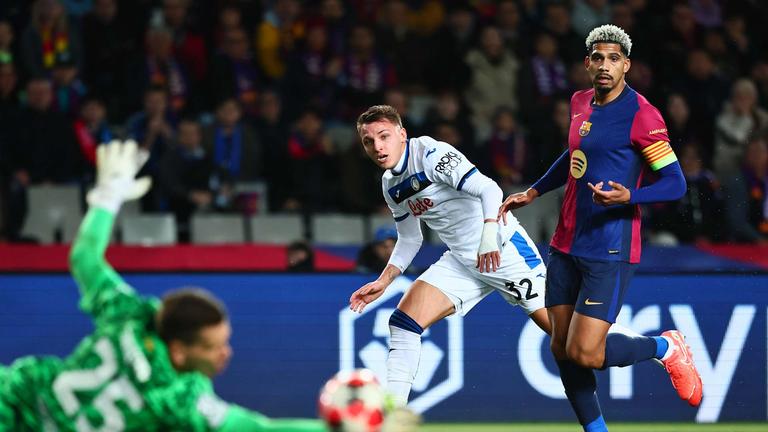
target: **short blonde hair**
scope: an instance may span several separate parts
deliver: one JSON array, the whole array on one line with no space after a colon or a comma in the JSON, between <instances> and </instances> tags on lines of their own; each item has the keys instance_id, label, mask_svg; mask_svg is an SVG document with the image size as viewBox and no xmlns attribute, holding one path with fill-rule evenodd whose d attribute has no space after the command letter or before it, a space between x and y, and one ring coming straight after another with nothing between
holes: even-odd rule
<instances>
[{"instance_id":1,"label":"short blonde hair","mask_svg":"<svg viewBox=\"0 0 768 432\"><path fill-rule=\"evenodd\" d=\"M588 51L592 50L594 44L601 43L614 43L620 45L622 52L628 57L630 56L632 45L631 37L621 28L615 25L607 24L595 28L589 33L585 41L585 44Z\"/></svg>"}]
</instances>

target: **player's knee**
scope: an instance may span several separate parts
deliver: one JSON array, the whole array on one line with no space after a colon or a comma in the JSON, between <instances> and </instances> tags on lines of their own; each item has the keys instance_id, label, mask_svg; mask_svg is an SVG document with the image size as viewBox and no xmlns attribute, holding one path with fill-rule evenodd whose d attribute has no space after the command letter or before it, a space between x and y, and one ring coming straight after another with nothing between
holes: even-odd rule
<instances>
[{"instance_id":1,"label":"player's knee","mask_svg":"<svg viewBox=\"0 0 768 432\"><path fill-rule=\"evenodd\" d=\"M566 345L566 354L568 359L573 362L582 367L597 369L602 366L604 358L604 354L595 350L590 350L578 344L573 343Z\"/></svg>"},{"instance_id":2,"label":"player's knee","mask_svg":"<svg viewBox=\"0 0 768 432\"><path fill-rule=\"evenodd\" d=\"M554 338L550 339L550 348L552 353L556 360L567 360L568 358L565 347L565 342Z\"/></svg>"},{"instance_id":3,"label":"player's knee","mask_svg":"<svg viewBox=\"0 0 768 432\"><path fill-rule=\"evenodd\" d=\"M423 333L423 329L414 319L404 312L399 309L395 309L395 310L390 317L389 321L390 331L392 333L394 329L400 329L408 331L420 335Z\"/></svg>"}]
</instances>

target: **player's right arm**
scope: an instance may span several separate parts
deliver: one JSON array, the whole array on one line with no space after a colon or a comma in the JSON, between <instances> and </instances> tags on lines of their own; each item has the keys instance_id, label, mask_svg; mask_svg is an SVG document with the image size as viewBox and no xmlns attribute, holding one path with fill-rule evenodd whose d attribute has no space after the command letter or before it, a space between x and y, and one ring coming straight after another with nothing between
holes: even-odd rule
<instances>
[{"instance_id":1,"label":"player's right arm","mask_svg":"<svg viewBox=\"0 0 768 432\"><path fill-rule=\"evenodd\" d=\"M561 155L551 166L545 174L538 180L526 191L513 194L506 198L502 204L499 210L498 218L503 220L506 225L506 213L529 204L539 196L564 185L568 179L569 165L569 151L565 150Z\"/></svg>"},{"instance_id":2,"label":"player's right arm","mask_svg":"<svg viewBox=\"0 0 768 432\"><path fill-rule=\"evenodd\" d=\"M366 305L380 297L393 280L403 273L408 267L420 249L423 239L420 225L417 218L407 213L400 216L395 216L396 226L398 237L388 263L378 278L374 281L368 283L353 293L350 298L350 309L356 312L362 312ZM390 203L390 208L396 211L394 206Z\"/></svg>"}]
</instances>

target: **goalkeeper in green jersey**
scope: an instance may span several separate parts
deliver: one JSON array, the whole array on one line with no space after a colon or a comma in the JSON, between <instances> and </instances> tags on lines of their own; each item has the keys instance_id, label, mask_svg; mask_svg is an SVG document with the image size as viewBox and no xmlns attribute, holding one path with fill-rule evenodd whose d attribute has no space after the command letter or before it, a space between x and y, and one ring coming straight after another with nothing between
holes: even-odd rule
<instances>
[{"instance_id":1,"label":"goalkeeper in green jersey","mask_svg":"<svg viewBox=\"0 0 768 432\"><path fill-rule=\"evenodd\" d=\"M134 179L147 157L132 141L124 143L114 142L98 147L97 159L98 167L97 185L88 197L90 207L70 252L70 266L81 292L80 308L94 319L95 330L78 345L73 354L64 359L52 357L29 357L20 359L8 368L0 368L0 431L238 431L326 431L324 424L317 420L271 420L259 414L219 399L212 390L211 378L224 369L232 353L229 343L231 329L223 304L202 289L182 289L166 295L162 300L138 295L106 262L104 256L116 214L122 202L142 196L150 186L149 179Z\"/></svg>"}]
</instances>

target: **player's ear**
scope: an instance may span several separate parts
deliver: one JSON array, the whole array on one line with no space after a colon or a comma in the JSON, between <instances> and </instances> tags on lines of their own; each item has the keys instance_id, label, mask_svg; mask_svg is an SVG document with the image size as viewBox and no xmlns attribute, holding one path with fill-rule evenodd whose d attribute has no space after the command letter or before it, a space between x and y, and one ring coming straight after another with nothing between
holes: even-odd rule
<instances>
[{"instance_id":1,"label":"player's ear","mask_svg":"<svg viewBox=\"0 0 768 432\"><path fill-rule=\"evenodd\" d=\"M588 69L589 67L590 61L590 57L588 54L584 59L584 65L585 69Z\"/></svg>"},{"instance_id":2,"label":"player's ear","mask_svg":"<svg viewBox=\"0 0 768 432\"><path fill-rule=\"evenodd\" d=\"M407 138L407 132L405 128L401 126L400 129L400 135L402 140L406 140Z\"/></svg>"},{"instance_id":3,"label":"player's ear","mask_svg":"<svg viewBox=\"0 0 768 432\"><path fill-rule=\"evenodd\" d=\"M631 60L627 57L625 57L624 67L623 69L625 74L630 70L631 66Z\"/></svg>"},{"instance_id":4,"label":"player's ear","mask_svg":"<svg viewBox=\"0 0 768 432\"><path fill-rule=\"evenodd\" d=\"M176 368L181 368L186 362L186 354L185 345L179 340L172 340L167 344L168 348L168 354L170 358L172 365Z\"/></svg>"}]
</instances>

